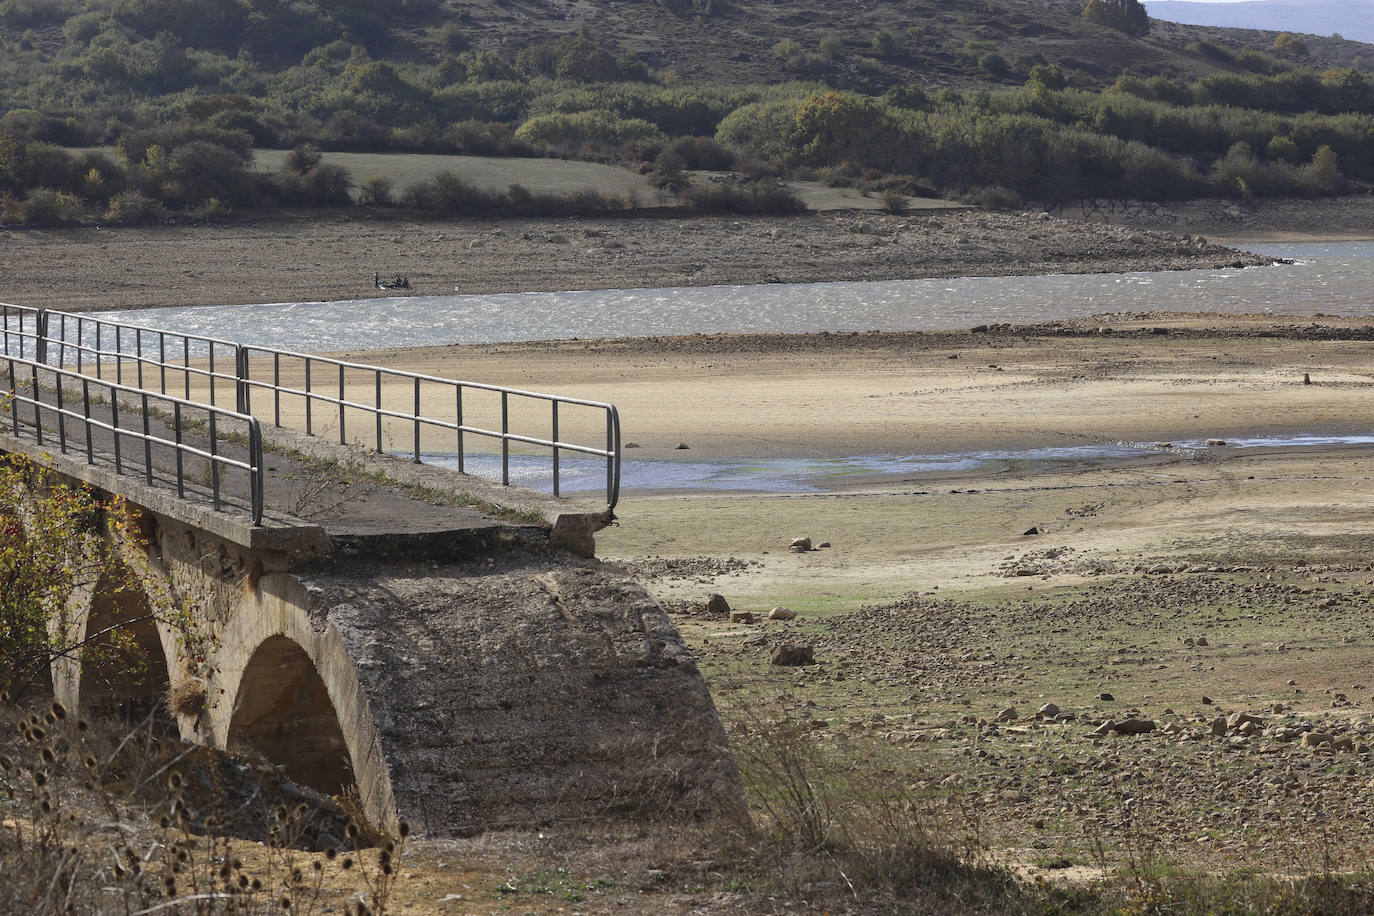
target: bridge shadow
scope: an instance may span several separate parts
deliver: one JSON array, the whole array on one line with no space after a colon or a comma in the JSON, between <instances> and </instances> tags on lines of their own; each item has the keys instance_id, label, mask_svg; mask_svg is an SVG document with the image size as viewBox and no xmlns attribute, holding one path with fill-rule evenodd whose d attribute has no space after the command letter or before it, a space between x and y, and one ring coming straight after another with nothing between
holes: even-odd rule
<instances>
[{"instance_id":1,"label":"bridge shadow","mask_svg":"<svg viewBox=\"0 0 1374 916\"><path fill-rule=\"evenodd\" d=\"M354 785L355 779L346 741L328 691L312 660L300 646L288 637L278 635L267 638L255 651L241 676L229 729L227 747L232 753L258 753L280 768L292 780L327 795L337 795Z\"/></svg>"},{"instance_id":2,"label":"bridge shadow","mask_svg":"<svg viewBox=\"0 0 1374 916\"><path fill-rule=\"evenodd\" d=\"M79 694L82 707L94 714L131 724L150 719L158 729L175 735L177 724L165 704L170 682L165 649L153 617L153 609L147 595L142 591L103 581L97 586L87 620L84 639L89 641L82 650Z\"/></svg>"}]
</instances>

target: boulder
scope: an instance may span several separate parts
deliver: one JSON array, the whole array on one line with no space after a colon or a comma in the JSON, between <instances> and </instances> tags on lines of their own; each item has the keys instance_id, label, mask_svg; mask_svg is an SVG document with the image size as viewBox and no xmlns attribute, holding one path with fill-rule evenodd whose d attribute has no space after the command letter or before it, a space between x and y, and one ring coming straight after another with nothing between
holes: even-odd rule
<instances>
[{"instance_id":1,"label":"boulder","mask_svg":"<svg viewBox=\"0 0 1374 916\"><path fill-rule=\"evenodd\" d=\"M711 613L718 614L728 614L731 610L730 606L722 594L713 593L708 596L706 604L706 610Z\"/></svg>"},{"instance_id":2,"label":"boulder","mask_svg":"<svg viewBox=\"0 0 1374 916\"><path fill-rule=\"evenodd\" d=\"M781 666L800 666L814 663L814 650L812 646L784 645L774 651L770 664Z\"/></svg>"},{"instance_id":3,"label":"boulder","mask_svg":"<svg viewBox=\"0 0 1374 916\"><path fill-rule=\"evenodd\" d=\"M782 606L776 606L770 610L767 619L787 621L797 618L797 612Z\"/></svg>"}]
</instances>

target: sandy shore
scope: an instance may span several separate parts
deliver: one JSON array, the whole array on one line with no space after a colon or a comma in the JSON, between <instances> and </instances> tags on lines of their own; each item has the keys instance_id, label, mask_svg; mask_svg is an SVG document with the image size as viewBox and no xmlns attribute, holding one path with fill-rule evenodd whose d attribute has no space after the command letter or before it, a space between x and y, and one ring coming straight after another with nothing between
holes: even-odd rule
<instances>
[{"instance_id":1,"label":"sandy shore","mask_svg":"<svg viewBox=\"0 0 1374 916\"><path fill-rule=\"evenodd\" d=\"M914 454L1298 433L1369 431L1360 396L1374 381L1367 339L1372 326L1352 318L1298 324L1266 317L1162 316L1100 318L987 332L865 333L790 335L697 335L692 337L460 346L352 353L350 357L432 374L542 390L617 404L630 459L817 458L872 454Z\"/></svg>"},{"instance_id":2,"label":"sandy shore","mask_svg":"<svg viewBox=\"0 0 1374 916\"><path fill-rule=\"evenodd\" d=\"M407 276L414 295L936 277L1186 269L1264 263L1268 260L1181 234L1027 215L961 212L927 214L833 213L784 218L719 218L424 222L367 220L352 216L207 225L0 231L5 270L0 300L37 307L78 310L178 305L347 300L376 297L373 274Z\"/></svg>"}]
</instances>

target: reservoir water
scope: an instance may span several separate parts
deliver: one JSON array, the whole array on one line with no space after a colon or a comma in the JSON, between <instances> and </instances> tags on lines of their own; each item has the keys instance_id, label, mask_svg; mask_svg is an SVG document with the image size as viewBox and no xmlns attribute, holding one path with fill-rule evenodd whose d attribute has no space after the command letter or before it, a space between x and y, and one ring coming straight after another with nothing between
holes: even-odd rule
<instances>
[{"instance_id":1,"label":"reservoir water","mask_svg":"<svg viewBox=\"0 0 1374 916\"><path fill-rule=\"evenodd\" d=\"M1313 315L1374 315L1374 241L1246 245L1257 252L1293 259L1295 263L1262 268L770 285L404 297L337 302L165 308L105 313L112 319L249 343L308 352L557 339L726 333L963 329L987 323L1029 323L1112 312L1167 311Z\"/></svg>"},{"instance_id":2,"label":"reservoir water","mask_svg":"<svg viewBox=\"0 0 1374 916\"><path fill-rule=\"evenodd\" d=\"M293 303L221 307L174 307L108 314L112 319L202 335L307 352L554 339L729 333L958 329L998 322L1029 323L1107 313L1161 311L1241 314L1374 316L1374 242L1367 242L1269 243L1242 246L1294 262L1265 268L1095 274L442 296L418 296L325 303ZM622 482L627 491L662 490L788 492L819 492L879 475L921 475L961 470L1047 467L1069 463L1117 461L1162 451L1152 443L1111 442L1084 446L940 455L849 455L821 460L780 457L746 461L640 460L627 451ZM604 467L565 457L564 490L594 490L604 485ZM1232 441L1231 448L1373 443L1374 437L1309 437ZM549 490L547 460L514 459L513 483ZM468 473L500 478L498 460L468 457ZM448 455L426 455L426 463L453 463ZM1172 449L1202 448L1202 443L1181 442Z\"/></svg>"}]
</instances>

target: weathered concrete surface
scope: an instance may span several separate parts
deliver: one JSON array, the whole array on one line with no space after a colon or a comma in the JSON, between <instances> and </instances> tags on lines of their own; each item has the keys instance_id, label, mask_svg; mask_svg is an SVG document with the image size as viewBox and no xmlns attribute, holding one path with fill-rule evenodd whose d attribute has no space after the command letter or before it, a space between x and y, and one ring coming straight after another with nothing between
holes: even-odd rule
<instances>
[{"instance_id":1,"label":"weathered concrete surface","mask_svg":"<svg viewBox=\"0 0 1374 916\"><path fill-rule=\"evenodd\" d=\"M326 572L304 578L316 616L323 614L346 646L372 710L399 812L430 834L448 834L501 824L532 824L633 809L655 814L737 813L742 807L740 786L712 700L688 650L661 608L639 585L615 567L552 550L520 549L467 562Z\"/></svg>"},{"instance_id":2,"label":"weathered concrete surface","mask_svg":"<svg viewBox=\"0 0 1374 916\"><path fill-rule=\"evenodd\" d=\"M405 540L368 552L342 551L307 568L266 572L250 551L166 519L155 519L148 568L180 602L195 605L197 622L214 651L204 660L169 657L172 684L187 678L203 679L209 704L201 715L179 717L182 736L218 747L261 754L303 784L330 793L355 780L364 810L379 827L395 831L401 818L436 835L631 811L662 817L735 816L744 810L740 786L710 694L689 652L660 606L622 570L511 531L488 530L475 542L418 545L408 554Z\"/></svg>"}]
</instances>

